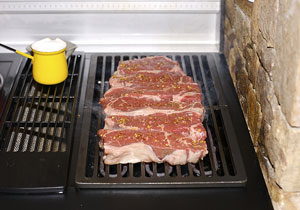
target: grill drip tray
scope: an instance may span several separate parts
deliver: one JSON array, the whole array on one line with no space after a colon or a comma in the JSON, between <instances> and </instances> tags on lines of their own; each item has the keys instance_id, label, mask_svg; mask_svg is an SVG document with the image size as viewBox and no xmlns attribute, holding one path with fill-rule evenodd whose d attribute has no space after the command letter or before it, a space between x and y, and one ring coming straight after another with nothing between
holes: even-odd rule
<instances>
[{"instance_id":1,"label":"grill drip tray","mask_svg":"<svg viewBox=\"0 0 300 210\"><path fill-rule=\"evenodd\" d=\"M68 65L69 71L68 78L63 82L57 85L48 86L39 84L34 81L32 75L32 66L30 60L25 61L20 70L3 113L3 118L0 125L0 178L0 191L21 193L24 192L62 192L66 185L69 160L77 104L81 83L81 77L84 57L80 54L72 55L68 60Z\"/></svg>"},{"instance_id":2,"label":"grill drip tray","mask_svg":"<svg viewBox=\"0 0 300 210\"><path fill-rule=\"evenodd\" d=\"M98 142L97 130L104 127L104 117L101 112L101 108L98 101L109 88L108 80L116 69L120 60L125 60L150 56L147 54L96 54L91 57L91 63L88 80L86 96L84 104L82 120L84 123L78 125L77 129L81 130L80 146L75 179L77 187L82 188L176 188L181 187L185 188L206 187L223 187L244 186L247 181L244 168L228 110L228 106L222 97L224 93L220 85L220 79L217 74L214 58L215 54L164 54L167 56L178 61L186 74L191 77L198 83L201 88L203 96L203 102L206 109L206 114L203 123L208 133L207 143L209 154L202 160L195 164L178 165L172 166L166 163L159 164L153 163L120 164L114 165L105 165L103 161L103 151L99 149Z\"/></svg>"}]
</instances>

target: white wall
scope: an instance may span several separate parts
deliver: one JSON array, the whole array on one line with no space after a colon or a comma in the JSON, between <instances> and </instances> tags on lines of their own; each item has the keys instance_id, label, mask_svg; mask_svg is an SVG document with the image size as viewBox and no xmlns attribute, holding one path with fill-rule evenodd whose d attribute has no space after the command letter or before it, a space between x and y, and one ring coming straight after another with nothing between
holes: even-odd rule
<instances>
[{"instance_id":1,"label":"white wall","mask_svg":"<svg viewBox=\"0 0 300 210\"><path fill-rule=\"evenodd\" d=\"M124 52L137 51L150 52L158 51L215 52L219 51L220 31L220 1L177 1L161 2L157 1L147 2L140 1L114 2L116 1L106 2L83 1L55 2L38 1L32 2L15 1L6 2L0 0L0 41L24 51L26 45L45 37L59 37L73 42L79 45L78 50L104 52ZM0 52L6 51L0 48Z\"/></svg>"}]
</instances>

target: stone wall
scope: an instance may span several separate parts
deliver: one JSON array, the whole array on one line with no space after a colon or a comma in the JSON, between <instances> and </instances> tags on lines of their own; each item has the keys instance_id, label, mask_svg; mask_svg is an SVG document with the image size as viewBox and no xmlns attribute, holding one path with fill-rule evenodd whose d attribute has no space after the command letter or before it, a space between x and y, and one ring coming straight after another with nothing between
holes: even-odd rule
<instances>
[{"instance_id":1,"label":"stone wall","mask_svg":"<svg viewBox=\"0 0 300 210\"><path fill-rule=\"evenodd\" d=\"M225 24L224 51L235 87L238 94L242 109L250 131L251 135L275 209L300 209L300 49L300 0L255 0L253 4L246 0L225 0Z\"/></svg>"}]
</instances>

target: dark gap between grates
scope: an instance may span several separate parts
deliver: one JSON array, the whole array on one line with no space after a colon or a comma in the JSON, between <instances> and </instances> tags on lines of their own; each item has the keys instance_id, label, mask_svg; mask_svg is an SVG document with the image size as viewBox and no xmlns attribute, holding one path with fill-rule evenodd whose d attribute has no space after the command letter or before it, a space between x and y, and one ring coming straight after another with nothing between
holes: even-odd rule
<instances>
[{"instance_id":1,"label":"dark gap between grates","mask_svg":"<svg viewBox=\"0 0 300 210\"><path fill-rule=\"evenodd\" d=\"M109 79L112 75L111 74L112 61L112 57L111 56L107 56L106 58L105 73L105 77L106 81L105 79L106 82L108 77Z\"/></svg>"},{"instance_id":2,"label":"dark gap between grates","mask_svg":"<svg viewBox=\"0 0 300 210\"><path fill-rule=\"evenodd\" d=\"M153 163L146 163L145 166L145 173L146 171L145 176L148 177L152 177L153 175Z\"/></svg>"},{"instance_id":3,"label":"dark gap between grates","mask_svg":"<svg viewBox=\"0 0 300 210\"><path fill-rule=\"evenodd\" d=\"M201 56L200 56L203 66L203 72L205 75L205 76L207 83L207 88L206 93L207 91L210 95L211 103L210 105L218 105L218 100L216 94L215 88L211 74L210 68L208 64L207 57L208 56L203 55Z\"/></svg>"},{"instance_id":4,"label":"dark gap between grates","mask_svg":"<svg viewBox=\"0 0 300 210\"><path fill-rule=\"evenodd\" d=\"M210 167L212 168L213 174L214 172L221 176L225 175L224 174L223 167L221 163L221 158L219 152L219 147L215 146L217 145L217 140L216 142L217 137L215 131L215 129L213 123L212 117L208 117L206 122L207 138L206 143L211 146L209 146L209 156L211 160L210 161ZM207 115L210 116L211 116L211 114Z\"/></svg>"},{"instance_id":5,"label":"dark gap between grates","mask_svg":"<svg viewBox=\"0 0 300 210\"><path fill-rule=\"evenodd\" d=\"M191 64L190 61L189 56L184 56L184 60L186 69L186 74L191 77L193 77Z\"/></svg>"},{"instance_id":6,"label":"dark gap between grates","mask_svg":"<svg viewBox=\"0 0 300 210\"><path fill-rule=\"evenodd\" d=\"M207 92L206 94L205 88L204 81L203 83L203 78L201 74L200 65L199 60L197 56L193 56L193 60L196 76L196 78L201 89L203 97L202 95L202 98L204 107L208 107L209 106Z\"/></svg>"},{"instance_id":7,"label":"dark gap between grates","mask_svg":"<svg viewBox=\"0 0 300 210\"><path fill-rule=\"evenodd\" d=\"M91 106L92 113L84 119L90 119L90 123L87 139L87 143L83 145L87 148L84 161L85 169L81 177L82 171L77 171L78 174L76 182L79 187L85 188L108 187L152 187L156 186L167 187L172 187L173 184L180 185L184 187L225 186L242 186L244 182L243 177L238 177L238 173L235 172L239 166L235 166L231 153L229 141L235 141L228 139L226 131L224 123L231 123L222 118L222 114L221 110L226 108L218 106L219 102L216 93L214 82L213 69L207 59L207 55L188 55L176 54L167 56L178 61L187 75L193 77L202 89L202 98L206 111L203 123L208 133L207 142L209 153L201 160L194 164L189 163L181 166L180 165L172 166L166 163L144 163L126 164L108 165L104 164L103 159L104 151L98 146L99 142L97 135L97 130L104 127L104 118L98 101L109 88L108 80L116 69L118 65L119 61L145 57L151 55L127 54L111 55L101 55L93 57L91 66L95 65L90 71L89 82L92 82L94 87L92 96L86 99L86 104ZM77 164L82 164L81 159ZM88 181L85 177L89 177Z\"/></svg>"},{"instance_id":8,"label":"dark gap between grates","mask_svg":"<svg viewBox=\"0 0 300 210\"><path fill-rule=\"evenodd\" d=\"M175 59L180 65L181 67L182 65L181 56L177 55L176 54Z\"/></svg>"},{"instance_id":9,"label":"dark gap between grates","mask_svg":"<svg viewBox=\"0 0 300 210\"><path fill-rule=\"evenodd\" d=\"M186 165L182 165L181 168L181 174L184 178L185 177L190 175L188 169L188 164L184 164Z\"/></svg>"},{"instance_id":10,"label":"dark gap between grates","mask_svg":"<svg viewBox=\"0 0 300 210\"><path fill-rule=\"evenodd\" d=\"M220 133L223 146L223 150L224 150L226 161L228 166L229 174L232 176L236 175L236 168L235 170L232 158L231 151L228 144L226 135L225 134L224 125L221 113L218 109L215 113L216 113L217 120L218 124L219 133Z\"/></svg>"},{"instance_id":11,"label":"dark gap between grates","mask_svg":"<svg viewBox=\"0 0 300 210\"><path fill-rule=\"evenodd\" d=\"M141 175L141 163L136 163L131 165L133 165L133 176L136 177L140 177Z\"/></svg>"},{"instance_id":12,"label":"dark gap between grates","mask_svg":"<svg viewBox=\"0 0 300 210\"><path fill-rule=\"evenodd\" d=\"M130 57L128 56L124 56L122 60L124 60L125 61L130 59Z\"/></svg>"}]
</instances>

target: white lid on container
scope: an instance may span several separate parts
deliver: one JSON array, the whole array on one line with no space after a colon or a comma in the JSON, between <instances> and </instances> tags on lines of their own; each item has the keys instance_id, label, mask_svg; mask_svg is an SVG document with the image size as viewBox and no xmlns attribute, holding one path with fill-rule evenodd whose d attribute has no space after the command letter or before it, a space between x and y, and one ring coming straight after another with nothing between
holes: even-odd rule
<instances>
[{"instance_id":1,"label":"white lid on container","mask_svg":"<svg viewBox=\"0 0 300 210\"><path fill-rule=\"evenodd\" d=\"M41 52L54 52L59 51L65 48L66 48L67 44L62 40L58 38L57 38L53 40L49 38L45 38L45 39L40 40L32 44L31 46L33 50Z\"/></svg>"}]
</instances>

